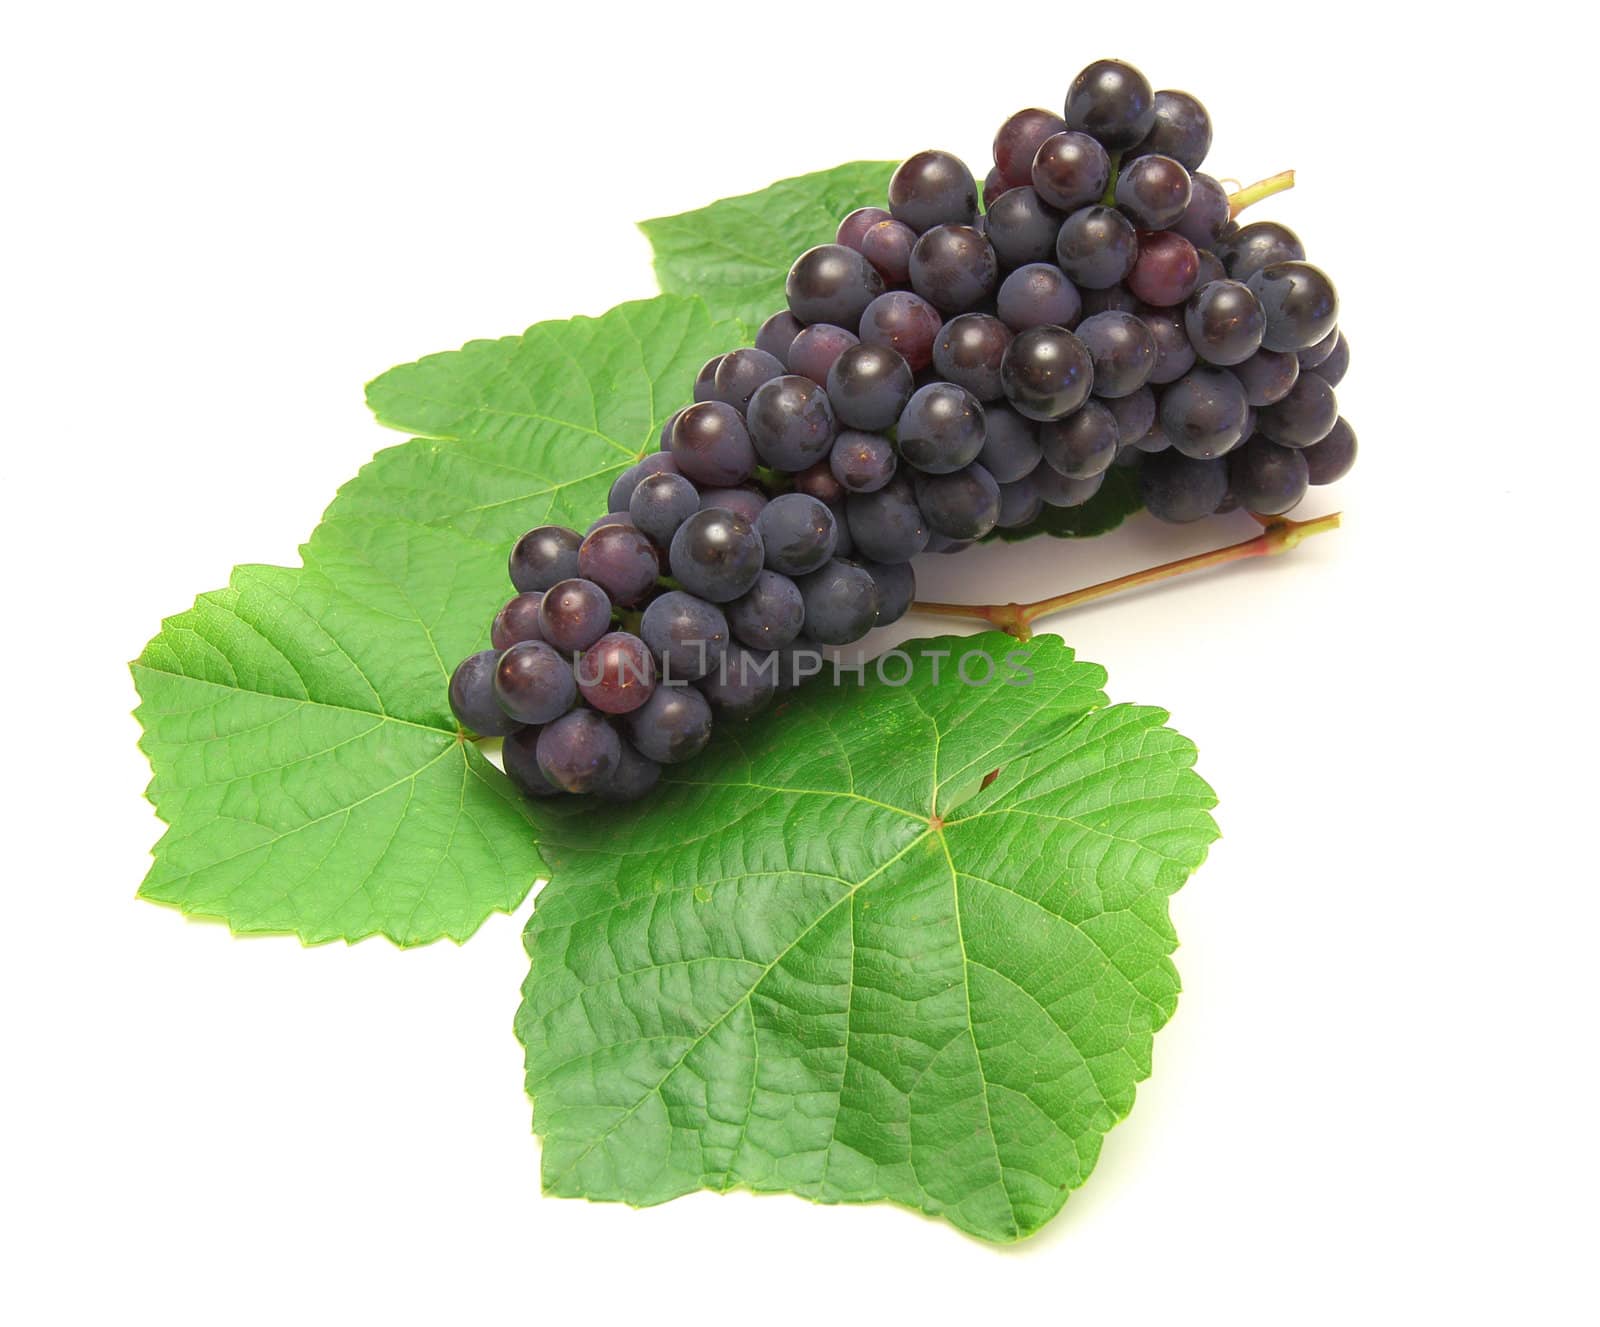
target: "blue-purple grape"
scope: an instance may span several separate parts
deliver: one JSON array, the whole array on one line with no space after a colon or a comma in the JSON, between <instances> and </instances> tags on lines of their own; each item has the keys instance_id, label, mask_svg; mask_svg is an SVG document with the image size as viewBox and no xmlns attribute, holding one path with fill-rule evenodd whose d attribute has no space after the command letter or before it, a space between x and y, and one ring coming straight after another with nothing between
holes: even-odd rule
<instances>
[{"instance_id":1,"label":"blue-purple grape","mask_svg":"<svg viewBox=\"0 0 1600 1327\"><path fill-rule=\"evenodd\" d=\"M985 313L965 313L953 318L940 329L932 351L933 364L941 378L965 389L982 403L998 400L1002 395L1001 364L1013 334L1001 319Z\"/></svg>"},{"instance_id":2,"label":"blue-purple grape","mask_svg":"<svg viewBox=\"0 0 1600 1327\"><path fill-rule=\"evenodd\" d=\"M896 434L901 457L910 465L924 472L938 474L954 472L975 461L984 443L985 425L983 408L973 394L953 383L933 382L914 393L899 417Z\"/></svg>"},{"instance_id":3,"label":"blue-purple grape","mask_svg":"<svg viewBox=\"0 0 1600 1327\"><path fill-rule=\"evenodd\" d=\"M946 474L917 474L914 478L914 491L917 503L930 529L949 538L974 541L992 531L999 515L1000 503L999 485L981 464L974 463L958 471Z\"/></svg>"},{"instance_id":4,"label":"blue-purple grape","mask_svg":"<svg viewBox=\"0 0 1600 1327\"><path fill-rule=\"evenodd\" d=\"M995 292L999 279L999 262L986 236L971 226L946 224L933 227L922 234L912 252L909 277L914 291L946 316L974 310Z\"/></svg>"},{"instance_id":5,"label":"blue-purple grape","mask_svg":"<svg viewBox=\"0 0 1600 1327\"><path fill-rule=\"evenodd\" d=\"M539 626L543 639L559 652L569 654L586 649L604 634L610 625L612 605L604 589L594 582L581 578L573 578L558 583L546 591L539 610Z\"/></svg>"},{"instance_id":6,"label":"blue-purple grape","mask_svg":"<svg viewBox=\"0 0 1600 1327\"><path fill-rule=\"evenodd\" d=\"M1081 294L1060 268L1051 263L1036 263L1021 267L1007 276L1000 286L997 298L997 315L1015 333L1033 327L1049 325L1071 328L1079 321L1082 305Z\"/></svg>"},{"instance_id":7,"label":"blue-purple grape","mask_svg":"<svg viewBox=\"0 0 1600 1327\"><path fill-rule=\"evenodd\" d=\"M570 711L541 729L535 745L537 765L548 781L569 793L588 793L605 783L615 774L621 759L621 742L615 730L595 710L580 708Z\"/></svg>"},{"instance_id":8,"label":"blue-purple grape","mask_svg":"<svg viewBox=\"0 0 1600 1327\"><path fill-rule=\"evenodd\" d=\"M654 588L660 572L659 555L645 532L630 524L605 526L590 533L580 546L579 563L580 577L599 585L615 606L632 607L641 604Z\"/></svg>"},{"instance_id":9,"label":"blue-purple grape","mask_svg":"<svg viewBox=\"0 0 1600 1327\"><path fill-rule=\"evenodd\" d=\"M486 737L504 736L515 731L520 725L501 708L494 691L494 675L500 655L499 650L486 650L469 655L459 663L452 674L448 689L448 700L453 714L463 728Z\"/></svg>"},{"instance_id":10,"label":"blue-purple grape","mask_svg":"<svg viewBox=\"0 0 1600 1327\"><path fill-rule=\"evenodd\" d=\"M847 526L854 549L864 558L878 562L906 562L927 548L930 531L915 499L914 490L902 471L881 489L869 493L849 495L846 500Z\"/></svg>"},{"instance_id":11,"label":"blue-purple grape","mask_svg":"<svg viewBox=\"0 0 1600 1327\"><path fill-rule=\"evenodd\" d=\"M1308 484L1308 466L1301 451L1279 445L1257 434L1228 456L1228 480L1231 494L1244 509L1259 515L1280 515L1292 509L1304 497Z\"/></svg>"},{"instance_id":12,"label":"blue-purple grape","mask_svg":"<svg viewBox=\"0 0 1600 1327\"><path fill-rule=\"evenodd\" d=\"M803 470L829 454L836 431L834 411L825 390L803 375L782 375L763 384L750 401L747 416L749 438L764 464L778 471L791 473Z\"/></svg>"},{"instance_id":13,"label":"blue-purple grape","mask_svg":"<svg viewBox=\"0 0 1600 1327\"><path fill-rule=\"evenodd\" d=\"M914 390L914 375L906 361L894 351L882 346L859 344L844 349L836 358L827 374L827 393L839 422L848 427L870 431L880 431L894 425Z\"/></svg>"},{"instance_id":14,"label":"blue-purple grape","mask_svg":"<svg viewBox=\"0 0 1600 1327\"><path fill-rule=\"evenodd\" d=\"M837 542L837 525L832 512L822 501L803 493L793 492L773 498L761 512L755 526L763 547L766 567L785 576L799 576L815 570L825 564L834 553Z\"/></svg>"},{"instance_id":15,"label":"blue-purple grape","mask_svg":"<svg viewBox=\"0 0 1600 1327\"><path fill-rule=\"evenodd\" d=\"M655 598L645 609L640 622L639 635L659 664L659 675L664 684L697 680L717 666L730 644L730 629L723 610L710 602L683 591L669 591Z\"/></svg>"},{"instance_id":16,"label":"blue-purple grape","mask_svg":"<svg viewBox=\"0 0 1600 1327\"><path fill-rule=\"evenodd\" d=\"M758 459L743 417L734 407L719 401L705 401L690 406L679 415L673 429L670 452L680 472L698 485L718 487L734 486L750 478L757 469Z\"/></svg>"},{"instance_id":17,"label":"blue-purple grape","mask_svg":"<svg viewBox=\"0 0 1600 1327\"><path fill-rule=\"evenodd\" d=\"M1045 463L1063 478L1078 480L1090 479L1105 472L1114 460L1119 444L1119 432L1115 417L1106 405L1091 399L1076 411L1063 419L1040 424L1038 432L1039 443Z\"/></svg>"},{"instance_id":18,"label":"blue-purple grape","mask_svg":"<svg viewBox=\"0 0 1600 1327\"><path fill-rule=\"evenodd\" d=\"M679 525L700 508L701 495L690 480L679 474L658 474L647 477L636 486L629 503L629 515L633 525L659 547L667 546Z\"/></svg>"},{"instance_id":19,"label":"blue-purple grape","mask_svg":"<svg viewBox=\"0 0 1600 1327\"><path fill-rule=\"evenodd\" d=\"M727 509L711 508L700 511L683 523L673 538L668 555L672 575L689 593L715 603L726 603L745 593L754 583L763 566L764 552L761 538L752 522Z\"/></svg>"},{"instance_id":20,"label":"blue-purple grape","mask_svg":"<svg viewBox=\"0 0 1600 1327\"><path fill-rule=\"evenodd\" d=\"M852 492L871 492L883 487L896 472L897 460L893 445L880 434L848 429L838 435L831 450L829 464L832 473L845 490Z\"/></svg>"},{"instance_id":21,"label":"blue-purple grape","mask_svg":"<svg viewBox=\"0 0 1600 1327\"><path fill-rule=\"evenodd\" d=\"M542 598L542 592L534 591L520 593L507 602L496 615L491 626L491 644L498 650L503 650L521 641L541 639L538 624L538 612Z\"/></svg>"},{"instance_id":22,"label":"blue-purple grape","mask_svg":"<svg viewBox=\"0 0 1600 1327\"><path fill-rule=\"evenodd\" d=\"M644 705L627 715L623 723L630 741L648 759L663 764L675 764L690 759L704 749L713 734L713 717L709 704L699 690L692 687L663 685L656 688Z\"/></svg>"},{"instance_id":23,"label":"blue-purple grape","mask_svg":"<svg viewBox=\"0 0 1600 1327\"><path fill-rule=\"evenodd\" d=\"M1093 384L1093 363L1083 344L1071 333L1060 327L1041 326L1018 333L1005 352L1002 364L1002 380L1005 397L1017 411L1028 418L1041 421L1061 418L1078 408L1088 397Z\"/></svg>"},{"instance_id":24,"label":"blue-purple grape","mask_svg":"<svg viewBox=\"0 0 1600 1327\"><path fill-rule=\"evenodd\" d=\"M882 277L860 253L838 244L824 244L806 251L795 262L786 278L786 297L790 310L800 322L829 324L846 328L856 326L867 305L885 289Z\"/></svg>"},{"instance_id":25,"label":"blue-purple grape","mask_svg":"<svg viewBox=\"0 0 1600 1327\"><path fill-rule=\"evenodd\" d=\"M836 559L797 581L803 601L805 629L808 636L821 644L842 645L861 639L876 623L880 600L876 581L868 570L860 564Z\"/></svg>"},{"instance_id":26,"label":"blue-purple grape","mask_svg":"<svg viewBox=\"0 0 1600 1327\"><path fill-rule=\"evenodd\" d=\"M1140 495L1145 508L1158 519L1174 523L1192 522L1214 513L1228 494L1227 462L1222 459L1205 460L1191 457L1172 449L1144 457L1139 466Z\"/></svg>"},{"instance_id":27,"label":"blue-purple grape","mask_svg":"<svg viewBox=\"0 0 1600 1327\"><path fill-rule=\"evenodd\" d=\"M1041 451L1037 425L1024 417L1008 404L1002 402L985 405L985 439L977 460L1002 485L1014 482L1032 472L1039 462Z\"/></svg>"},{"instance_id":28,"label":"blue-purple grape","mask_svg":"<svg viewBox=\"0 0 1600 1327\"><path fill-rule=\"evenodd\" d=\"M1325 438L1302 450L1308 469L1309 484L1320 486L1334 482L1346 475L1355 462L1357 454L1357 440L1353 428L1340 416Z\"/></svg>"},{"instance_id":29,"label":"blue-purple grape","mask_svg":"<svg viewBox=\"0 0 1600 1327\"><path fill-rule=\"evenodd\" d=\"M970 171L959 159L947 152L930 150L917 153L899 165L890 180L888 195L892 215L921 234L938 225L949 223L970 224L978 215L978 197L976 184Z\"/></svg>"},{"instance_id":30,"label":"blue-purple grape","mask_svg":"<svg viewBox=\"0 0 1600 1327\"><path fill-rule=\"evenodd\" d=\"M509 572L512 583L520 591L544 591L559 581L578 575L578 550L583 538L574 530L562 526L546 525L528 531L515 543L509 558Z\"/></svg>"},{"instance_id":31,"label":"blue-purple grape","mask_svg":"<svg viewBox=\"0 0 1600 1327\"><path fill-rule=\"evenodd\" d=\"M770 570L763 570L751 588L743 595L726 605L726 616L735 638L752 648L773 649L789 643L798 635L805 620L804 606L797 585L789 577Z\"/></svg>"},{"instance_id":32,"label":"blue-purple grape","mask_svg":"<svg viewBox=\"0 0 1600 1327\"><path fill-rule=\"evenodd\" d=\"M529 640L513 645L502 653L496 665L493 686L496 700L507 715L521 724L542 725L567 712L576 701L577 689L571 664L546 642Z\"/></svg>"}]
</instances>

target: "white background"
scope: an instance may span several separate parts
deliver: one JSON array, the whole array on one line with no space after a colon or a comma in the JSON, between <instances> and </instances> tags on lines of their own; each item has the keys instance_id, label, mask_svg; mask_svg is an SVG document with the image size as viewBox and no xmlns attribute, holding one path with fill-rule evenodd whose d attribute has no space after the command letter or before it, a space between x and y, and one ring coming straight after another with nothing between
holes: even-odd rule
<instances>
[{"instance_id":1,"label":"white background","mask_svg":"<svg viewBox=\"0 0 1600 1327\"><path fill-rule=\"evenodd\" d=\"M665 1320L1122 1321L1574 1320L1593 1313L1595 814L1592 639L1596 449L1592 383L1573 378L1592 357L1592 103L1578 104L1577 38L1525 3L1485 35L1398 7L935 5L624 7L48 5L12 11L2 30L6 702L0 1315L17 1324L147 1318L170 1323ZM1364 449L1355 474L1304 510L1345 509L1347 526L1290 554L1098 606L1050 624L1109 671L1114 698L1162 703L1198 743L1225 836L1175 904L1185 994L1131 1119L1108 1138L1099 1170L1043 1235L1004 1253L892 1208L820 1209L790 1198L692 1197L646 1212L541 1198L512 1018L523 968L518 919L493 918L470 944L399 953L381 941L309 951L286 939L244 941L133 899L155 837L125 665L166 616L246 561L289 563L336 487L393 437L369 420L360 386L391 363L653 292L648 249L631 224L839 161L949 146L982 173L992 128L1019 105L1057 105L1077 67L1113 54L1205 99L1218 129L1208 170L1250 180L1293 165L1300 187L1261 209L1294 225L1339 282L1355 362L1340 396ZM1093 544L984 549L927 570L926 596L1023 599L1245 536L1245 518L1171 532L1144 518Z\"/></svg>"}]
</instances>

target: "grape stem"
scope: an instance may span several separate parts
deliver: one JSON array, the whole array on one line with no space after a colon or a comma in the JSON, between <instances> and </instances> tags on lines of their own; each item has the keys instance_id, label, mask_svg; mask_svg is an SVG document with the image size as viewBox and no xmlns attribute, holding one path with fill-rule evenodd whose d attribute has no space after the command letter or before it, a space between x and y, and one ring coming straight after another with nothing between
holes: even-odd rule
<instances>
[{"instance_id":1,"label":"grape stem","mask_svg":"<svg viewBox=\"0 0 1600 1327\"><path fill-rule=\"evenodd\" d=\"M1236 218L1244 209L1264 199L1292 188L1295 182L1294 170L1286 170L1242 188L1228 196L1230 218Z\"/></svg>"},{"instance_id":2,"label":"grape stem","mask_svg":"<svg viewBox=\"0 0 1600 1327\"><path fill-rule=\"evenodd\" d=\"M1038 619L1126 591L1136 589L1170 578L1253 557L1275 555L1288 551L1310 536L1339 528L1341 512L1300 522L1282 517L1256 518L1264 529L1255 537L1227 547L1179 559L1093 585L1025 604L973 605L915 600L910 611L933 615L981 619L1025 642L1032 637L1032 625Z\"/></svg>"}]
</instances>

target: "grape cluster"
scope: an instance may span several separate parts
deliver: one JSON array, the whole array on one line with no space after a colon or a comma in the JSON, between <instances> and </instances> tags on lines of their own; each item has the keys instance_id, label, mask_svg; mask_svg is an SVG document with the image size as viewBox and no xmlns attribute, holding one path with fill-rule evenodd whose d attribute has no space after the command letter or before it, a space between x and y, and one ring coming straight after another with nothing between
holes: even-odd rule
<instances>
[{"instance_id":1,"label":"grape cluster","mask_svg":"<svg viewBox=\"0 0 1600 1327\"><path fill-rule=\"evenodd\" d=\"M966 165L945 151L920 151L894 171L885 208L862 207L842 219L835 240L802 253L787 275L787 307L764 322L754 344L714 358L698 372L691 402L664 424L659 450L626 470L611 487L607 512L586 533L551 525L524 534L509 557L516 594L493 620L490 649L467 657L451 676L450 703L463 727L504 740L505 770L529 797L581 792L627 801L649 792L664 765L692 758L709 741L714 718L747 719L803 678L819 646L848 644L903 615L914 597L913 557L961 549L995 529L1029 526L1045 507L1076 507L1096 495L1112 465L1136 466L1142 504L1161 520L1186 521L1237 508L1277 516L1351 468L1357 443L1333 396L1349 362L1334 287L1289 228L1270 222L1234 223L1223 186L1199 170L1212 140L1208 112L1187 92L1155 91L1131 65L1103 59L1073 79L1063 112L1019 110L1000 127L982 194Z\"/></svg>"}]
</instances>

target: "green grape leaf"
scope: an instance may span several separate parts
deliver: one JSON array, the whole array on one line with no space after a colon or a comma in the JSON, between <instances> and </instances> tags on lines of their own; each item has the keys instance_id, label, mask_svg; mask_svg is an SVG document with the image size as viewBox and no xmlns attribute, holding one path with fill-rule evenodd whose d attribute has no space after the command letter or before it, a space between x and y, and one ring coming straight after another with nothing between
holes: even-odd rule
<instances>
[{"instance_id":1,"label":"green grape leaf","mask_svg":"<svg viewBox=\"0 0 1600 1327\"><path fill-rule=\"evenodd\" d=\"M688 212L639 223L652 247L658 283L664 292L698 295L720 316L739 318L756 328L769 315L785 307L784 280L795 259L808 248L833 241L839 221L858 206L885 206L888 183L896 162L854 162L780 181L756 192L722 200Z\"/></svg>"},{"instance_id":2,"label":"green grape leaf","mask_svg":"<svg viewBox=\"0 0 1600 1327\"><path fill-rule=\"evenodd\" d=\"M445 701L448 675L460 657L487 646L488 621L510 593L504 558L517 534L547 519L589 524L618 471L651 447L666 416L689 395L698 365L743 339L742 325L714 321L700 301L667 296L615 308L601 317L540 324L519 337L479 343L385 373L368 390L380 418L428 435L385 450L342 490L301 552L302 568L239 566L225 589L200 596L193 608L167 620L133 666L145 749L154 770L149 795L168 827L140 895L245 932L292 932L308 944L382 934L402 946L468 936L493 912L514 909L543 870L535 825L506 778L461 734Z\"/></svg>"},{"instance_id":3,"label":"green grape leaf","mask_svg":"<svg viewBox=\"0 0 1600 1327\"><path fill-rule=\"evenodd\" d=\"M1200 863L1215 835L1212 791L1193 771L1194 748L1153 709L1105 703L1102 672L1050 637L1028 644L994 633L907 643L916 667L904 685L831 686L816 680L691 764L670 769L650 800L597 823L575 808L541 804L542 849L554 872L524 932L531 965L517 1019L547 1193L651 1205L700 1189L785 1191L823 1202L889 1201L938 1216L983 1239L1010 1242L1038 1230L1092 1170L1105 1132L1126 1115L1151 1064L1152 1036L1173 1013L1179 989L1167 899ZM961 685L956 662L966 655L968 680L982 681L985 656L998 666L990 686ZM890 683L908 667L891 656Z\"/></svg>"},{"instance_id":4,"label":"green grape leaf","mask_svg":"<svg viewBox=\"0 0 1600 1327\"><path fill-rule=\"evenodd\" d=\"M1038 518L1027 526L1013 529L995 528L985 540L1015 542L1045 535L1061 538L1077 538L1092 537L1109 532L1142 508L1135 469L1115 465L1108 473L1099 491L1087 502L1072 508L1043 507Z\"/></svg>"}]
</instances>

